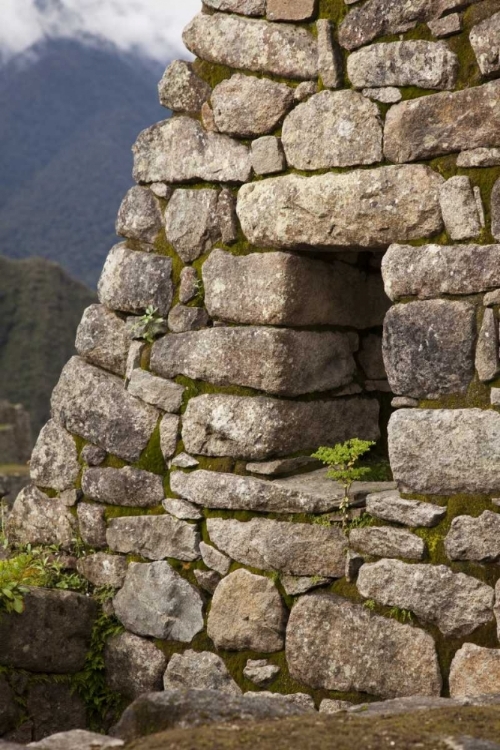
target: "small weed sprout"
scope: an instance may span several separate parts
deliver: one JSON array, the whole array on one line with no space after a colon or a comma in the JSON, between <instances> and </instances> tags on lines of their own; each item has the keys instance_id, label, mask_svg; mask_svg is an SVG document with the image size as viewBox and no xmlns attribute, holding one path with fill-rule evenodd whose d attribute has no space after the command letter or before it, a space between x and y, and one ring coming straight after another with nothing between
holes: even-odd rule
<instances>
[{"instance_id":1,"label":"small weed sprout","mask_svg":"<svg viewBox=\"0 0 500 750\"><path fill-rule=\"evenodd\" d=\"M133 335L146 341L147 343L152 344L158 336L165 332L165 325L166 321L162 317L158 315L158 310L150 306L145 311L144 315L140 317L134 326L133 331Z\"/></svg>"},{"instance_id":2,"label":"small weed sprout","mask_svg":"<svg viewBox=\"0 0 500 750\"><path fill-rule=\"evenodd\" d=\"M360 480L370 472L370 468L356 466L360 458L370 450L375 443L371 441L364 441L354 438L342 444L338 444L333 447L320 447L313 457L330 467L327 476L341 484L344 490L344 494L339 507L342 517L343 528L345 528L348 521L349 499L349 493L353 483Z\"/></svg>"},{"instance_id":3,"label":"small weed sprout","mask_svg":"<svg viewBox=\"0 0 500 750\"><path fill-rule=\"evenodd\" d=\"M401 609L397 607L392 607L389 612L389 617L395 619L401 623L412 622L413 618L411 610Z\"/></svg>"},{"instance_id":4,"label":"small weed sprout","mask_svg":"<svg viewBox=\"0 0 500 750\"><path fill-rule=\"evenodd\" d=\"M376 607L376 603L373 599L369 599L364 602L364 607L370 610L370 611L374 611Z\"/></svg>"}]
</instances>

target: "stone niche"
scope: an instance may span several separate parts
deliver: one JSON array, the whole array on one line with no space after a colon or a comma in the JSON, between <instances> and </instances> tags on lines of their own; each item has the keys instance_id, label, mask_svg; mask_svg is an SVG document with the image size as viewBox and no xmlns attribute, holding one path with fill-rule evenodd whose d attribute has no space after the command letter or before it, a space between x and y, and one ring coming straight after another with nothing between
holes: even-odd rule
<instances>
[{"instance_id":1,"label":"stone niche","mask_svg":"<svg viewBox=\"0 0 500 750\"><path fill-rule=\"evenodd\" d=\"M455 696L500 691L496 665L500 652L495 617L499 618L500 374L498 324L500 288L500 87L498 76L498 14L490 3L418 0L315 3L310 0L206 0L203 11L188 25L183 38L196 61L172 63L160 82L160 98L175 114L141 132L133 148L136 185L124 199L116 226L124 241L111 250L99 284L99 303L85 313L77 337L77 355L66 366L52 397L52 419L38 438L31 465L33 486L20 493L8 521L9 538L16 543L58 544L71 551L74 537L82 538L89 553L78 569L94 586L111 585L115 615L126 631L106 644L107 683L128 699L163 686L218 687L234 694L266 688L357 704L368 697L438 696L449 686ZM309 456L316 448L358 437L384 444L387 437L394 481L353 484L347 523L340 523L341 490ZM475 58L464 61L459 52L470 42Z\"/></svg>"}]
</instances>

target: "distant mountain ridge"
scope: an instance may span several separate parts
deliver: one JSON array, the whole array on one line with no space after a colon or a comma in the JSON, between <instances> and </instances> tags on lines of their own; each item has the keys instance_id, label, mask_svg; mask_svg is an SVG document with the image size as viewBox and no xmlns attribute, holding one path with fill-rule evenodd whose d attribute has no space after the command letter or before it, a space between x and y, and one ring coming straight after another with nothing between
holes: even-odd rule
<instances>
[{"instance_id":1,"label":"distant mountain ridge","mask_svg":"<svg viewBox=\"0 0 500 750\"><path fill-rule=\"evenodd\" d=\"M59 39L46 41L0 67L0 246L2 254L12 258L39 256L59 262L72 276L95 288L107 252L115 240L114 221L122 196L131 185L132 157L130 150L139 132L153 122L166 118L170 113L158 104L157 84L164 67L152 61L123 53L111 46L95 46Z\"/></svg>"}]
</instances>

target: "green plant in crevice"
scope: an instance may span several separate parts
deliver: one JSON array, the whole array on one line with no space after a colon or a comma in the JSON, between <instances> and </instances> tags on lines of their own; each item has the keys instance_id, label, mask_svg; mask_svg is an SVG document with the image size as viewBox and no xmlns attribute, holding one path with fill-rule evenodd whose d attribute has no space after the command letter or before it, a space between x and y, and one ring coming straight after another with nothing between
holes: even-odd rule
<instances>
[{"instance_id":1,"label":"green plant in crevice","mask_svg":"<svg viewBox=\"0 0 500 750\"><path fill-rule=\"evenodd\" d=\"M363 604L363 606L371 611L374 611L376 608L376 604L375 600L371 599L367 599Z\"/></svg>"},{"instance_id":2,"label":"green plant in crevice","mask_svg":"<svg viewBox=\"0 0 500 750\"><path fill-rule=\"evenodd\" d=\"M376 444L372 441L364 441L357 438L353 438L341 444L337 444L333 447L320 447L312 456L329 467L327 476L342 485L344 492L339 508L342 515L342 522L344 529L348 524L349 493L353 483L360 480L370 473L370 468L357 466L360 458L364 455Z\"/></svg>"},{"instance_id":3,"label":"green plant in crevice","mask_svg":"<svg viewBox=\"0 0 500 750\"><path fill-rule=\"evenodd\" d=\"M144 315L138 318L137 322L133 325L133 335L137 338L142 339L150 344L154 343L155 339L166 331L166 322L164 318L158 315L158 310L150 305L145 311Z\"/></svg>"},{"instance_id":4,"label":"green plant in crevice","mask_svg":"<svg viewBox=\"0 0 500 750\"><path fill-rule=\"evenodd\" d=\"M410 610L402 609L398 607L392 607L389 611L389 617L395 619L399 622L404 624L404 623L413 621L413 615Z\"/></svg>"}]
</instances>

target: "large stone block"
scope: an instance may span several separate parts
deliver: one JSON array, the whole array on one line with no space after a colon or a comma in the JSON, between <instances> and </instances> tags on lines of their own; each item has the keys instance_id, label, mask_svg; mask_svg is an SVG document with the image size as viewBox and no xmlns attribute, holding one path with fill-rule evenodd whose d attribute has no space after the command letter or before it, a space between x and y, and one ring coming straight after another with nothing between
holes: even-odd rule
<instances>
[{"instance_id":1,"label":"large stone block","mask_svg":"<svg viewBox=\"0 0 500 750\"><path fill-rule=\"evenodd\" d=\"M6 523L6 535L11 545L54 545L59 545L65 548L69 548L76 535L76 522L63 501L58 498L50 498L34 486L30 485L21 490L15 501Z\"/></svg>"},{"instance_id":2,"label":"large stone block","mask_svg":"<svg viewBox=\"0 0 500 750\"><path fill-rule=\"evenodd\" d=\"M471 181L467 176L455 176L446 181L442 186L440 192L440 203L446 230L453 241L477 238L481 232L482 223Z\"/></svg>"},{"instance_id":3,"label":"large stone block","mask_svg":"<svg viewBox=\"0 0 500 750\"><path fill-rule=\"evenodd\" d=\"M362 272L348 264L339 262L326 263L290 253L279 252L255 253L245 256L237 256L216 248L202 267L206 306L211 317L243 324L291 326L335 325L353 327L359 329L368 328L382 324L389 302L378 274Z\"/></svg>"},{"instance_id":4,"label":"large stone block","mask_svg":"<svg viewBox=\"0 0 500 750\"><path fill-rule=\"evenodd\" d=\"M214 594L207 622L207 634L213 641L217 649L243 651L250 650L262 653L281 651L284 644L284 635L286 620L286 611L279 593L273 582L265 577L255 575L245 570L237 570L221 581Z\"/></svg>"},{"instance_id":5,"label":"large stone block","mask_svg":"<svg viewBox=\"0 0 500 750\"><path fill-rule=\"evenodd\" d=\"M296 107L285 119L282 131L282 140L288 163L295 168L303 170L311 170L358 165L367 165L382 161L382 128L378 106L357 92L345 90L335 92L324 90Z\"/></svg>"},{"instance_id":6,"label":"large stone block","mask_svg":"<svg viewBox=\"0 0 500 750\"><path fill-rule=\"evenodd\" d=\"M106 682L109 688L129 698L135 698L142 694L161 690L163 675L168 661L162 651L149 641L127 632L123 632L109 639L106 644L104 655Z\"/></svg>"},{"instance_id":7,"label":"large stone block","mask_svg":"<svg viewBox=\"0 0 500 750\"><path fill-rule=\"evenodd\" d=\"M483 75L489 75L497 73L500 69L500 12L499 12L477 24L473 27L470 33L470 42L475 53L478 64Z\"/></svg>"},{"instance_id":8,"label":"large stone block","mask_svg":"<svg viewBox=\"0 0 500 750\"><path fill-rule=\"evenodd\" d=\"M385 317L383 347L385 366L391 389L395 394L419 398L436 398L442 395L465 393L474 375L474 347L476 335L475 308L470 303L439 300L423 301L394 306Z\"/></svg>"},{"instance_id":9,"label":"large stone block","mask_svg":"<svg viewBox=\"0 0 500 750\"><path fill-rule=\"evenodd\" d=\"M349 78L353 86L360 89L374 87L397 86L413 86L429 89L454 89L459 67L458 58L448 47L447 43L416 40L374 44L353 53L348 57L347 68Z\"/></svg>"},{"instance_id":10,"label":"large stone block","mask_svg":"<svg viewBox=\"0 0 500 750\"><path fill-rule=\"evenodd\" d=\"M331 594L313 594L302 597L292 609L287 629L286 654L289 669L293 678L314 688L347 692L358 691L386 698L420 695L440 696L441 678L434 641L426 632L371 613L363 606Z\"/></svg>"},{"instance_id":11,"label":"large stone block","mask_svg":"<svg viewBox=\"0 0 500 750\"><path fill-rule=\"evenodd\" d=\"M127 561L125 557L98 552L78 559L77 564L77 571L95 586L99 587L103 586L107 586L118 589L123 585L127 569Z\"/></svg>"},{"instance_id":12,"label":"large stone block","mask_svg":"<svg viewBox=\"0 0 500 750\"><path fill-rule=\"evenodd\" d=\"M134 156L134 177L138 183L167 182L175 183L196 180L223 182L245 182L251 176L251 168L248 147L224 135L205 131L198 121L185 116L180 116L173 119L160 122L145 130L140 134L133 148Z\"/></svg>"},{"instance_id":13,"label":"large stone block","mask_svg":"<svg viewBox=\"0 0 500 750\"><path fill-rule=\"evenodd\" d=\"M450 697L455 698L463 698L475 696L485 696L489 694L499 695L500 691L500 650L496 649L485 648L471 643L465 643L456 653L452 662L450 672Z\"/></svg>"},{"instance_id":14,"label":"large stone block","mask_svg":"<svg viewBox=\"0 0 500 750\"><path fill-rule=\"evenodd\" d=\"M452 560L460 560L482 562L497 562L500 557L500 514L489 511L485 511L477 518L469 516L459 516L453 519L450 530L445 539L445 547L448 557Z\"/></svg>"},{"instance_id":15,"label":"large stone block","mask_svg":"<svg viewBox=\"0 0 500 750\"><path fill-rule=\"evenodd\" d=\"M330 401L292 402L262 397L247 398L227 395L204 395L190 400L184 417L182 434L185 447L189 453L201 455L229 456L257 460L262 460L274 456L286 455L299 451L311 451L322 445L334 444L355 437L368 440L377 440L380 434L378 425L379 405L375 400L356 398L348 400L337 399Z\"/></svg>"},{"instance_id":16,"label":"large stone block","mask_svg":"<svg viewBox=\"0 0 500 750\"><path fill-rule=\"evenodd\" d=\"M211 99L214 118L217 129L220 133L242 137L252 137L266 134L272 132L292 106L294 101L293 90L289 86L275 82L265 78L235 74L229 79L223 81L215 87Z\"/></svg>"},{"instance_id":17,"label":"large stone block","mask_svg":"<svg viewBox=\"0 0 500 750\"><path fill-rule=\"evenodd\" d=\"M156 377L149 372L141 369L134 369L131 375L128 390L130 394L139 398L143 401L169 413L176 413L180 411L183 399L185 389L183 386L172 381L168 381L162 378Z\"/></svg>"},{"instance_id":18,"label":"large stone block","mask_svg":"<svg viewBox=\"0 0 500 750\"><path fill-rule=\"evenodd\" d=\"M159 416L159 411L127 393L121 380L88 364L78 357L73 357L63 369L60 379L53 392L51 402L53 417L69 431L76 434L114 454L126 460L136 461L146 446L156 426Z\"/></svg>"},{"instance_id":19,"label":"large stone block","mask_svg":"<svg viewBox=\"0 0 500 750\"><path fill-rule=\"evenodd\" d=\"M288 24L271 24L265 21L242 18L217 13L213 15L198 14L184 31L183 38L184 43L191 52L204 60L242 70L248 70L260 73L270 73L280 77L304 80L316 77L318 65L316 40L311 33L302 28Z\"/></svg>"},{"instance_id":20,"label":"large stone block","mask_svg":"<svg viewBox=\"0 0 500 750\"><path fill-rule=\"evenodd\" d=\"M440 409L424 410L402 409L393 414L389 423L389 453L394 477L402 491L442 495L457 493L493 494L500 492L500 447L498 437L500 433L500 414L494 411L485 411L475 408L450 410Z\"/></svg>"},{"instance_id":21,"label":"large stone block","mask_svg":"<svg viewBox=\"0 0 500 750\"><path fill-rule=\"evenodd\" d=\"M358 591L367 599L372 599L384 605L412 611L421 621L435 624L446 637L460 637L470 634L479 627L493 620L494 590L489 586L470 576L460 573L453 573L446 565L431 565L409 564L394 560L384 559L376 563L362 565L357 580Z\"/></svg>"},{"instance_id":22,"label":"large stone block","mask_svg":"<svg viewBox=\"0 0 500 750\"><path fill-rule=\"evenodd\" d=\"M167 240L171 243L183 261L187 263L193 261L206 252L210 251L220 237L220 232L217 211L219 192L213 189L192 190L184 189L175 191L169 202L165 216L165 228Z\"/></svg>"},{"instance_id":23,"label":"large stone block","mask_svg":"<svg viewBox=\"0 0 500 750\"><path fill-rule=\"evenodd\" d=\"M238 562L261 570L276 571L289 575L302 576L325 576L335 578L343 577L345 570L345 554L347 547L347 539L338 527L326 527L316 524L290 523L264 519L253 519L247 522L211 518L207 520L207 528L211 541L222 551Z\"/></svg>"},{"instance_id":24,"label":"large stone block","mask_svg":"<svg viewBox=\"0 0 500 750\"><path fill-rule=\"evenodd\" d=\"M151 191L146 188L135 186L128 191L120 207L116 223L116 233L121 236L151 244L153 244L162 228L163 222L160 202Z\"/></svg>"},{"instance_id":25,"label":"large stone block","mask_svg":"<svg viewBox=\"0 0 500 750\"><path fill-rule=\"evenodd\" d=\"M237 385L262 390L275 395L296 396L307 393L331 390L351 382L356 368L348 335L334 332L295 331L260 327L218 327L205 330L167 336L154 344L151 357L151 370L166 378L183 375L195 380L205 381L218 385Z\"/></svg>"},{"instance_id":26,"label":"large stone block","mask_svg":"<svg viewBox=\"0 0 500 750\"><path fill-rule=\"evenodd\" d=\"M450 93L440 93L403 102L391 108L386 117L384 144L385 154L388 160L398 163L432 158L441 155L479 147L493 147L500 146L500 81L495 81L484 85Z\"/></svg>"},{"instance_id":27,"label":"large stone block","mask_svg":"<svg viewBox=\"0 0 500 750\"><path fill-rule=\"evenodd\" d=\"M61 492L74 486L80 472L80 468L75 441L71 435L54 420L49 420L40 433L32 454L30 462L30 476L32 481L39 486L54 489Z\"/></svg>"},{"instance_id":28,"label":"large stone block","mask_svg":"<svg viewBox=\"0 0 500 750\"><path fill-rule=\"evenodd\" d=\"M92 599L74 592L30 588L24 597L24 613L2 614L0 621L0 664L7 667L42 673L68 674L80 671L83 667L90 644L92 629L97 613L97 605Z\"/></svg>"},{"instance_id":29,"label":"large stone block","mask_svg":"<svg viewBox=\"0 0 500 750\"><path fill-rule=\"evenodd\" d=\"M161 505L164 495L162 476L128 466L120 469L110 468L90 468L85 471L82 478L82 489L87 498L100 502L112 505L149 508Z\"/></svg>"},{"instance_id":30,"label":"large stone block","mask_svg":"<svg viewBox=\"0 0 500 750\"><path fill-rule=\"evenodd\" d=\"M132 563L129 567L124 586L114 598L113 603L116 615L126 629L138 635L189 643L195 635L203 629L203 602L198 592L165 561L150 563Z\"/></svg>"},{"instance_id":31,"label":"large stone block","mask_svg":"<svg viewBox=\"0 0 500 750\"><path fill-rule=\"evenodd\" d=\"M177 519L169 514L157 516L137 516L112 519L108 524L107 539L110 549L125 554L136 554L153 561L162 560L169 557L185 561L192 561L200 558L199 545L200 537L195 525Z\"/></svg>"},{"instance_id":32,"label":"large stone block","mask_svg":"<svg viewBox=\"0 0 500 750\"><path fill-rule=\"evenodd\" d=\"M174 654L171 658L164 676L164 690L189 689L215 690L234 695L241 695L242 691L232 678L224 662L219 655L206 651L200 652L189 650L181 654Z\"/></svg>"},{"instance_id":33,"label":"large stone block","mask_svg":"<svg viewBox=\"0 0 500 750\"><path fill-rule=\"evenodd\" d=\"M167 68L158 86L160 102L165 107L177 112L195 114L199 113L204 103L210 98L212 88L194 72L192 64L186 61L174 60Z\"/></svg>"},{"instance_id":34,"label":"large stone block","mask_svg":"<svg viewBox=\"0 0 500 750\"><path fill-rule=\"evenodd\" d=\"M117 315L102 305L95 304L86 309L83 315L76 334L75 346L77 353L89 363L110 371L119 376L125 376L127 360L130 344L130 339L125 322Z\"/></svg>"},{"instance_id":35,"label":"large stone block","mask_svg":"<svg viewBox=\"0 0 500 750\"><path fill-rule=\"evenodd\" d=\"M379 557L401 557L406 559L423 560L426 548L425 542L419 537L405 530L390 527L356 528L349 533L349 545L362 554L373 555Z\"/></svg>"},{"instance_id":36,"label":"large stone block","mask_svg":"<svg viewBox=\"0 0 500 750\"><path fill-rule=\"evenodd\" d=\"M447 511L446 507L442 507L426 502L404 499L397 490L369 494L366 499L366 510L369 515L386 521L399 523L411 527L435 527L446 515Z\"/></svg>"},{"instance_id":37,"label":"large stone block","mask_svg":"<svg viewBox=\"0 0 500 750\"><path fill-rule=\"evenodd\" d=\"M168 315L173 295L173 286L171 277L172 269L172 259L155 254L131 250L122 243L112 248L105 263L98 286L99 301L111 309L123 312L142 313L147 307L152 307L161 315Z\"/></svg>"},{"instance_id":38,"label":"large stone block","mask_svg":"<svg viewBox=\"0 0 500 750\"><path fill-rule=\"evenodd\" d=\"M106 528L105 507L92 503L82 502L77 505L77 515L80 535L85 544L94 548L100 548L107 547L106 532Z\"/></svg>"},{"instance_id":39,"label":"large stone block","mask_svg":"<svg viewBox=\"0 0 500 750\"><path fill-rule=\"evenodd\" d=\"M327 174L309 177L294 175L273 178L244 186L239 190L237 210L244 233L252 244L263 247L289 248L303 245L330 248L350 246L383 247L393 242L428 237L440 231L443 227L438 197L443 178L428 167L419 166L389 167L338 174Z\"/></svg>"},{"instance_id":40,"label":"large stone block","mask_svg":"<svg viewBox=\"0 0 500 750\"><path fill-rule=\"evenodd\" d=\"M416 296L424 299L443 295L472 295L500 287L500 245L466 245L446 246L438 245L406 246L394 244L389 247L382 261L382 272L386 293L393 301L410 296Z\"/></svg>"}]
</instances>

